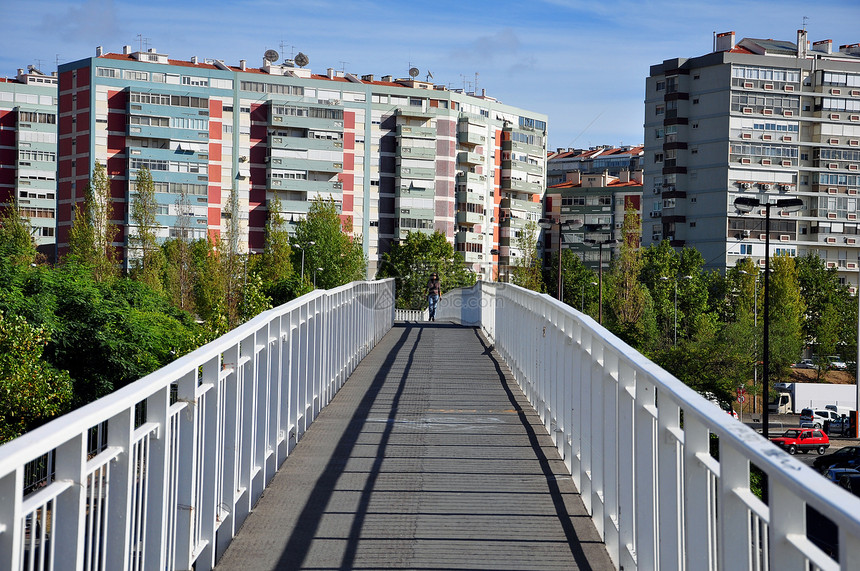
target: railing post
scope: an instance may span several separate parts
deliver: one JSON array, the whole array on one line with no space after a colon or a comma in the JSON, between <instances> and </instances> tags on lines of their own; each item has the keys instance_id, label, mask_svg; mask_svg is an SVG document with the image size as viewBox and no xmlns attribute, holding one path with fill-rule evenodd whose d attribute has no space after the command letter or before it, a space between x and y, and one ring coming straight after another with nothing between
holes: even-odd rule
<instances>
[{"instance_id":1,"label":"railing post","mask_svg":"<svg viewBox=\"0 0 860 571\"><path fill-rule=\"evenodd\" d=\"M174 569L191 569L194 563L193 552L196 546L193 537L193 524L195 512L198 508L195 499L197 464L197 402L196 398L197 376L196 368L183 376L178 383L178 399L185 402L187 406L178 416L179 446L178 456L180 460L177 486L176 549ZM115 567L109 564L108 569L125 569L125 567ZM113 509L113 501L108 504ZM109 428L109 433L113 431Z\"/></svg>"},{"instance_id":2,"label":"railing post","mask_svg":"<svg viewBox=\"0 0 860 571\"><path fill-rule=\"evenodd\" d=\"M659 410L657 447L658 461L658 484L659 558L660 569L679 569L684 567L683 550L682 508L683 472L681 441L683 434L680 425L680 407L669 399L660 399L662 393L658 393Z\"/></svg>"},{"instance_id":3,"label":"railing post","mask_svg":"<svg viewBox=\"0 0 860 571\"><path fill-rule=\"evenodd\" d=\"M135 475L132 452L133 415L134 405L122 411L108 420L108 445L118 447L123 451L116 458L110 470L110 483L108 487L108 506L110 510L108 521L110 532L106 539L106 560L108 569L126 569L130 560L130 526L132 514L131 498Z\"/></svg>"},{"instance_id":4,"label":"railing post","mask_svg":"<svg viewBox=\"0 0 860 571\"><path fill-rule=\"evenodd\" d=\"M618 429L616 469L618 470L618 511L616 515L618 530L618 567L637 569L637 560L635 556L636 543L635 524L635 516L637 508L636 495L636 478L634 473L636 432L634 427L635 413L636 377L633 369L623 365L619 371Z\"/></svg>"},{"instance_id":5,"label":"railing post","mask_svg":"<svg viewBox=\"0 0 860 571\"><path fill-rule=\"evenodd\" d=\"M147 460L148 480L149 488L147 496L147 523L145 541L145 569L160 570L167 568L167 539L168 521L175 506L168 505L168 493L170 482L169 458L171 433L169 415L169 404L170 391L169 386L161 389L147 399L147 420L159 425L158 436L150 440L149 453Z\"/></svg>"},{"instance_id":6,"label":"railing post","mask_svg":"<svg viewBox=\"0 0 860 571\"><path fill-rule=\"evenodd\" d=\"M637 375L636 384L635 431L635 475L634 479L636 492L635 500L636 508L636 547L637 565L644 569L657 567L657 480L657 451L656 447L657 417L655 385L644 375Z\"/></svg>"},{"instance_id":7,"label":"railing post","mask_svg":"<svg viewBox=\"0 0 860 571\"><path fill-rule=\"evenodd\" d=\"M723 568L742 568L751 566L749 549L739 549L739 546L751 546L751 526L747 508L734 491L749 489L750 478L749 461L726 443L721 441L719 454L720 462L720 484L722 491L718 506L719 542L719 559Z\"/></svg>"},{"instance_id":8,"label":"railing post","mask_svg":"<svg viewBox=\"0 0 860 571\"><path fill-rule=\"evenodd\" d=\"M55 561L70 568L81 568L83 564L84 527L86 512L86 487L83 485L86 479L85 471L86 463L86 442L81 433L58 446L56 454L56 481L69 480L73 485L60 494L56 502L57 513L53 515L53 521L57 528L52 531L51 536L54 543L54 553Z\"/></svg>"}]
</instances>

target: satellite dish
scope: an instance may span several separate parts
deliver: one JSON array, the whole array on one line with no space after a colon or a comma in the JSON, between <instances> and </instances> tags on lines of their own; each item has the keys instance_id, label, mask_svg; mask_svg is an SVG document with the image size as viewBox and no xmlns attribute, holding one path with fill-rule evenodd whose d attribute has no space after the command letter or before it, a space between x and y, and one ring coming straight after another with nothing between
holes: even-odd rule
<instances>
[{"instance_id":1,"label":"satellite dish","mask_svg":"<svg viewBox=\"0 0 860 571\"><path fill-rule=\"evenodd\" d=\"M426 81L430 82L429 81L434 77L432 73L428 70L426 78Z\"/></svg>"},{"instance_id":2,"label":"satellite dish","mask_svg":"<svg viewBox=\"0 0 860 571\"><path fill-rule=\"evenodd\" d=\"M270 49L266 51L264 55L264 59L268 61L273 63L279 59L279 55L277 51L272 49Z\"/></svg>"},{"instance_id":3,"label":"satellite dish","mask_svg":"<svg viewBox=\"0 0 860 571\"><path fill-rule=\"evenodd\" d=\"M308 56L301 52L300 52L295 56L294 61L299 67L303 67L309 64L309 60Z\"/></svg>"},{"instance_id":4,"label":"satellite dish","mask_svg":"<svg viewBox=\"0 0 860 571\"><path fill-rule=\"evenodd\" d=\"M414 78L419 75L420 72L418 68L414 67L409 68L409 73L410 77Z\"/></svg>"}]
</instances>

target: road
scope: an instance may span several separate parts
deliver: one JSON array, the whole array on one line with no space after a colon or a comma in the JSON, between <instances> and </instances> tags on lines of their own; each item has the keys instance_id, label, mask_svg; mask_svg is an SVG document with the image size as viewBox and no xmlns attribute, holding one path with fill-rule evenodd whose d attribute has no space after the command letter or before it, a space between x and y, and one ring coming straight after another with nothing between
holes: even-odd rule
<instances>
[{"instance_id":1,"label":"road","mask_svg":"<svg viewBox=\"0 0 860 571\"><path fill-rule=\"evenodd\" d=\"M769 437L773 438L781 435L785 430L799 426L799 415L769 415ZM830 438L830 446L825 454L830 454L843 447L860 445L860 439L831 435ZM807 466L812 467L813 461L818 458L818 454L813 452L806 454L798 453L795 458ZM755 430L761 432L761 423L748 418L743 418L743 422Z\"/></svg>"}]
</instances>

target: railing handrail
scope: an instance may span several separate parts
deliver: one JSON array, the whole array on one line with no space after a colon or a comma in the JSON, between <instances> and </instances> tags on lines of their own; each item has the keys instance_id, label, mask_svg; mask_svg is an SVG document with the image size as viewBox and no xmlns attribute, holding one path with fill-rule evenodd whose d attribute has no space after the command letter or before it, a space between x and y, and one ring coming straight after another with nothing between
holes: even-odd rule
<instances>
[{"instance_id":1,"label":"railing handrail","mask_svg":"<svg viewBox=\"0 0 860 571\"><path fill-rule=\"evenodd\" d=\"M224 335L123 388L56 419L0 447L0 568L18 569L26 563L30 569L54 568L57 561L70 568L129 568L186 568L211 569L283 460L361 360L394 324L394 279L371 282L355 282L329 290L317 290L257 316ZM139 403L146 403L145 418L136 418ZM32 488L33 470L38 471L37 485ZM91 451L90 437L101 434Z\"/></svg>"},{"instance_id":2,"label":"railing handrail","mask_svg":"<svg viewBox=\"0 0 860 571\"><path fill-rule=\"evenodd\" d=\"M806 569L804 559L820 569L848 569L860 556L860 499L838 486L828 484L817 474L717 407L584 314L549 296L507 284L479 282L475 287L449 292L441 300L437 318L481 326L541 417L573 477L616 565L625 568L709 568ZM804 525L807 503L838 526L838 553L829 556L807 539ZM751 463L767 474L768 500L765 504L751 491L749 473ZM719 436L719 461L711 455L709 433Z\"/></svg>"}]
</instances>

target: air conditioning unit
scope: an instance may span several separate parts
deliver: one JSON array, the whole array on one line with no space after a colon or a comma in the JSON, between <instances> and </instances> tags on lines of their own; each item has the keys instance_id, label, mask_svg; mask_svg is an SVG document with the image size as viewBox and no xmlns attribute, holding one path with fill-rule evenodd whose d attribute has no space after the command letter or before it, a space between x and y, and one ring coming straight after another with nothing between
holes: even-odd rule
<instances>
[{"instance_id":1,"label":"air conditioning unit","mask_svg":"<svg viewBox=\"0 0 860 571\"><path fill-rule=\"evenodd\" d=\"M828 212L827 217L829 219L836 219L837 217L836 213L831 213L833 212L829 213Z\"/></svg>"},{"instance_id":2,"label":"air conditioning unit","mask_svg":"<svg viewBox=\"0 0 860 571\"><path fill-rule=\"evenodd\" d=\"M838 166L840 166L836 163L830 163L827 165L828 169L838 169Z\"/></svg>"},{"instance_id":3,"label":"air conditioning unit","mask_svg":"<svg viewBox=\"0 0 860 571\"><path fill-rule=\"evenodd\" d=\"M780 235L779 239L781 240L779 241L789 241L790 239L790 235Z\"/></svg>"},{"instance_id":4,"label":"air conditioning unit","mask_svg":"<svg viewBox=\"0 0 860 571\"><path fill-rule=\"evenodd\" d=\"M749 107L746 107L742 108L742 113L747 114L751 114L753 113L753 109Z\"/></svg>"},{"instance_id":5,"label":"air conditioning unit","mask_svg":"<svg viewBox=\"0 0 860 571\"><path fill-rule=\"evenodd\" d=\"M854 238L847 238L846 236L845 241L845 243L848 244L854 244L856 243L856 239Z\"/></svg>"},{"instance_id":6,"label":"air conditioning unit","mask_svg":"<svg viewBox=\"0 0 860 571\"><path fill-rule=\"evenodd\" d=\"M828 187L827 189L827 193L830 194L837 194L838 192L838 188L836 187Z\"/></svg>"},{"instance_id":7,"label":"air conditioning unit","mask_svg":"<svg viewBox=\"0 0 860 571\"><path fill-rule=\"evenodd\" d=\"M750 230L746 229L744 230L743 231L743 235L745 238L750 236Z\"/></svg>"},{"instance_id":8,"label":"air conditioning unit","mask_svg":"<svg viewBox=\"0 0 860 571\"><path fill-rule=\"evenodd\" d=\"M839 145L839 139L837 138L830 138L828 141L829 144L834 145Z\"/></svg>"},{"instance_id":9,"label":"air conditioning unit","mask_svg":"<svg viewBox=\"0 0 860 571\"><path fill-rule=\"evenodd\" d=\"M771 190L772 186L772 183L759 183L759 186L764 190Z\"/></svg>"},{"instance_id":10,"label":"air conditioning unit","mask_svg":"<svg viewBox=\"0 0 860 571\"><path fill-rule=\"evenodd\" d=\"M847 214L847 219L850 220L855 220L857 219L857 215L852 213L848 213L850 214Z\"/></svg>"},{"instance_id":11,"label":"air conditioning unit","mask_svg":"<svg viewBox=\"0 0 860 571\"><path fill-rule=\"evenodd\" d=\"M841 89L837 88L831 88L831 94L836 95L840 95L841 93Z\"/></svg>"},{"instance_id":12,"label":"air conditioning unit","mask_svg":"<svg viewBox=\"0 0 860 571\"><path fill-rule=\"evenodd\" d=\"M827 237L825 240L826 243L831 244L835 244L836 242L836 238L834 237Z\"/></svg>"},{"instance_id":13,"label":"air conditioning unit","mask_svg":"<svg viewBox=\"0 0 860 571\"><path fill-rule=\"evenodd\" d=\"M742 139L750 139L752 138L752 134L750 133L742 133L741 136Z\"/></svg>"},{"instance_id":14,"label":"air conditioning unit","mask_svg":"<svg viewBox=\"0 0 860 571\"><path fill-rule=\"evenodd\" d=\"M766 234L759 234L759 240L766 240Z\"/></svg>"},{"instance_id":15,"label":"air conditioning unit","mask_svg":"<svg viewBox=\"0 0 860 571\"><path fill-rule=\"evenodd\" d=\"M834 120L838 120L840 119L840 115L836 113L832 113L829 115L829 119Z\"/></svg>"},{"instance_id":16,"label":"air conditioning unit","mask_svg":"<svg viewBox=\"0 0 860 571\"><path fill-rule=\"evenodd\" d=\"M755 85L751 82L745 82L742 86L746 89L752 89L754 86Z\"/></svg>"},{"instance_id":17,"label":"air conditioning unit","mask_svg":"<svg viewBox=\"0 0 860 571\"><path fill-rule=\"evenodd\" d=\"M848 269L857 269L857 263L853 262L847 262L846 266L847 268Z\"/></svg>"},{"instance_id":18,"label":"air conditioning unit","mask_svg":"<svg viewBox=\"0 0 860 571\"><path fill-rule=\"evenodd\" d=\"M784 116L789 117L794 115L794 114L793 110L784 110L783 113Z\"/></svg>"},{"instance_id":19,"label":"air conditioning unit","mask_svg":"<svg viewBox=\"0 0 860 571\"><path fill-rule=\"evenodd\" d=\"M769 159L762 159L761 162L762 165L771 165L771 160Z\"/></svg>"},{"instance_id":20,"label":"air conditioning unit","mask_svg":"<svg viewBox=\"0 0 860 571\"><path fill-rule=\"evenodd\" d=\"M783 141L789 142L793 140L791 135L784 135L782 138Z\"/></svg>"},{"instance_id":21,"label":"air conditioning unit","mask_svg":"<svg viewBox=\"0 0 860 571\"><path fill-rule=\"evenodd\" d=\"M762 114L767 115L771 115L773 114L773 110L771 109L763 109Z\"/></svg>"},{"instance_id":22,"label":"air conditioning unit","mask_svg":"<svg viewBox=\"0 0 860 571\"><path fill-rule=\"evenodd\" d=\"M857 190L855 189L847 189L847 194L851 195L855 195L857 194Z\"/></svg>"},{"instance_id":23,"label":"air conditioning unit","mask_svg":"<svg viewBox=\"0 0 860 571\"><path fill-rule=\"evenodd\" d=\"M772 84L764 84L763 88L766 90L772 90L774 89L774 85Z\"/></svg>"},{"instance_id":24,"label":"air conditioning unit","mask_svg":"<svg viewBox=\"0 0 860 571\"><path fill-rule=\"evenodd\" d=\"M767 140L768 141L772 140L772 135L768 134L763 134L762 137L763 140Z\"/></svg>"},{"instance_id":25,"label":"air conditioning unit","mask_svg":"<svg viewBox=\"0 0 860 571\"><path fill-rule=\"evenodd\" d=\"M788 167L792 166L792 164L790 160L784 160L781 162L781 166Z\"/></svg>"},{"instance_id":26,"label":"air conditioning unit","mask_svg":"<svg viewBox=\"0 0 860 571\"><path fill-rule=\"evenodd\" d=\"M740 159L741 164L751 164L751 159L745 157Z\"/></svg>"},{"instance_id":27,"label":"air conditioning unit","mask_svg":"<svg viewBox=\"0 0 860 571\"><path fill-rule=\"evenodd\" d=\"M848 170L850 170L854 171L858 170L858 165L854 164L850 164L849 166L848 164Z\"/></svg>"},{"instance_id":28,"label":"air conditioning unit","mask_svg":"<svg viewBox=\"0 0 860 571\"><path fill-rule=\"evenodd\" d=\"M852 115L848 118L852 121L860 121L860 115Z\"/></svg>"},{"instance_id":29,"label":"air conditioning unit","mask_svg":"<svg viewBox=\"0 0 860 571\"><path fill-rule=\"evenodd\" d=\"M785 91L794 91L794 89L795 89L793 85L785 85L784 88Z\"/></svg>"},{"instance_id":30,"label":"air conditioning unit","mask_svg":"<svg viewBox=\"0 0 860 571\"><path fill-rule=\"evenodd\" d=\"M834 262L828 262L827 261L826 266L828 269L837 267L837 264Z\"/></svg>"},{"instance_id":31,"label":"air conditioning unit","mask_svg":"<svg viewBox=\"0 0 860 571\"><path fill-rule=\"evenodd\" d=\"M749 182L744 181L739 183L742 189L747 189L751 188L752 184L753 183Z\"/></svg>"}]
</instances>

